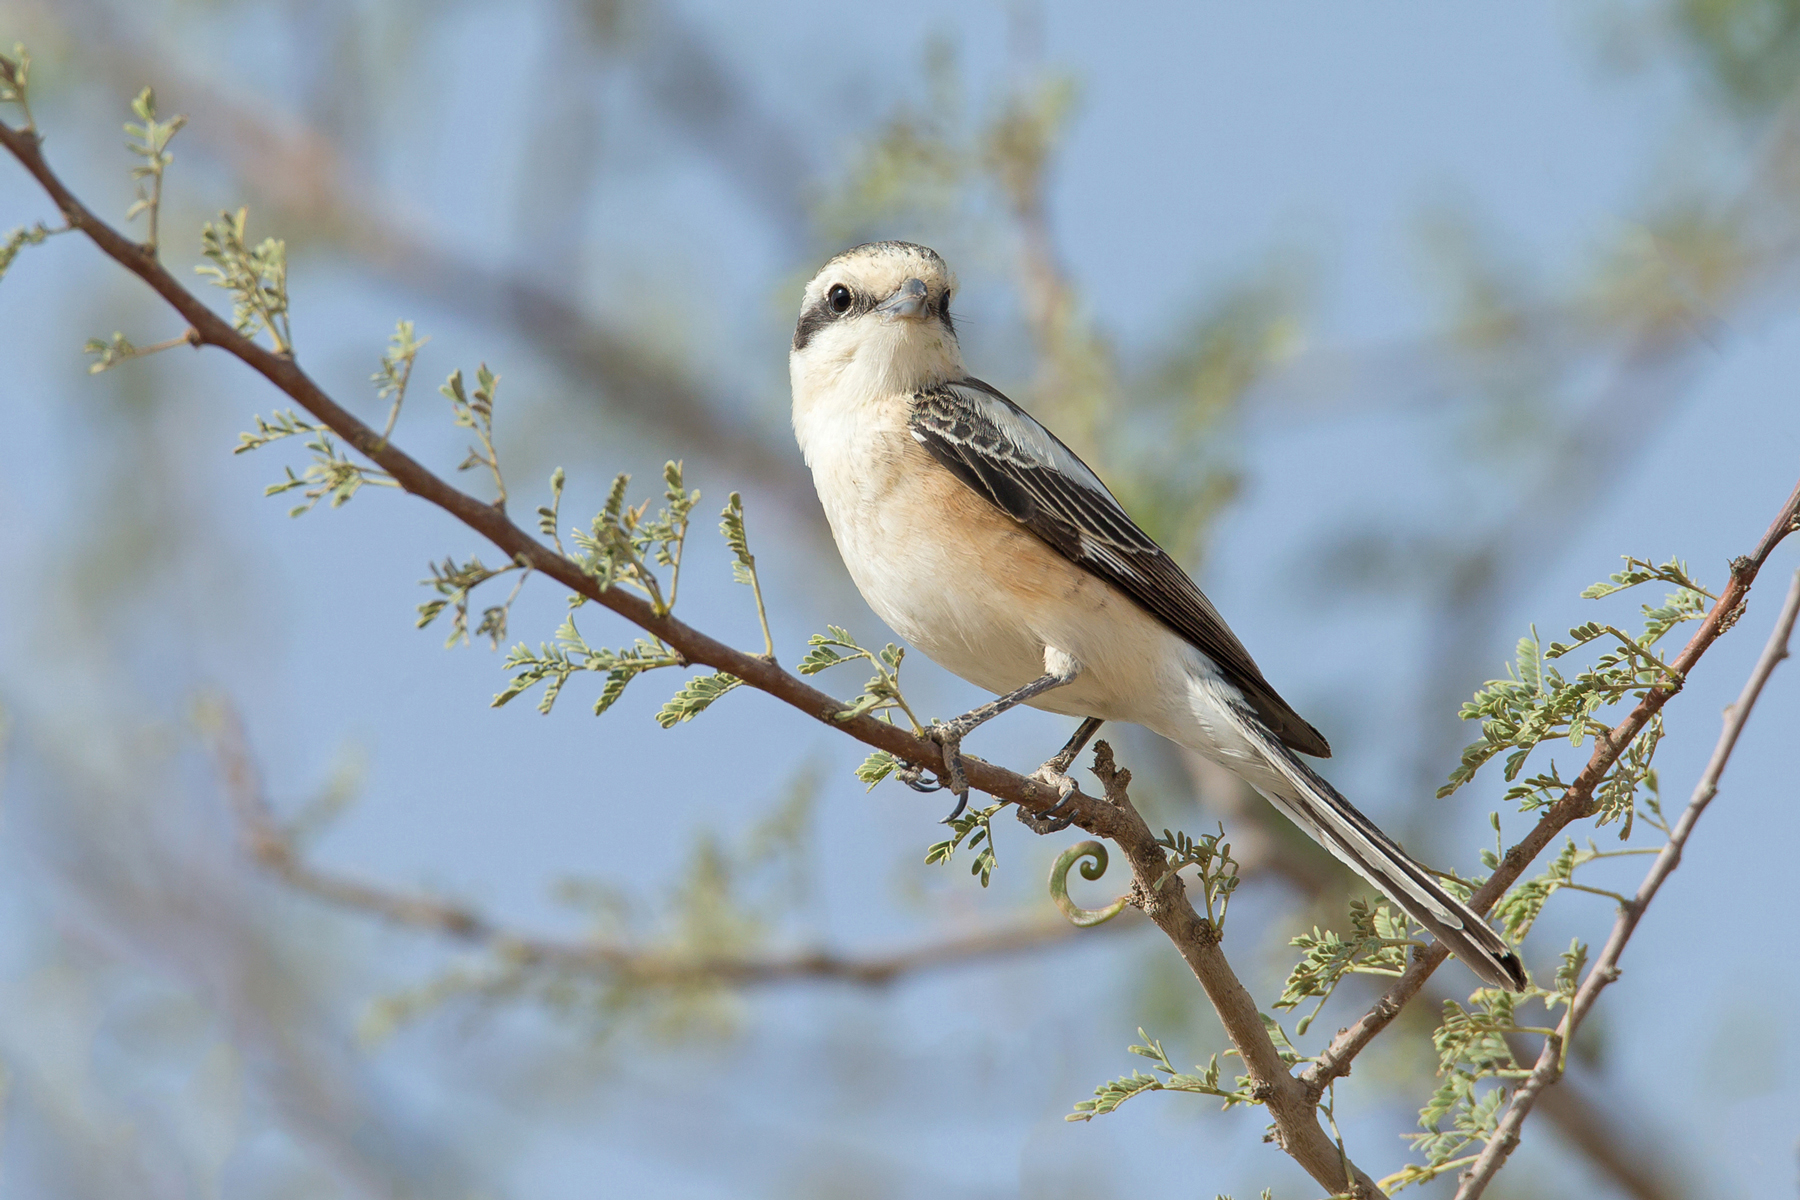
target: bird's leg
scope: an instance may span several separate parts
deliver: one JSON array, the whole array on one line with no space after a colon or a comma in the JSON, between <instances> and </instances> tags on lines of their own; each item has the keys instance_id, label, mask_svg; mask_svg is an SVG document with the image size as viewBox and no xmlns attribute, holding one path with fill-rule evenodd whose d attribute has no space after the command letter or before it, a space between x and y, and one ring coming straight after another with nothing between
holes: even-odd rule
<instances>
[{"instance_id":1,"label":"bird's leg","mask_svg":"<svg viewBox=\"0 0 1800 1200\"><path fill-rule=\"evenodd\" d=\"M961 815L967 803L969 788L963 767L960 746L962 738L983 723L1045 692L1073 681L1079 674L1080 666L1068 655L1052 650L1046 653L1047 672L1038 678L948 722L934 721L927 734L942 747L945 769L940 774L940 784L949 788L957 797L957 805L945 820L946 824Z\"/></svg>"},{"instance_id":2,"label":"bird's leg","mask_svg":"<svg viewBox=\"0 0 1800 1200\"><path fill-rule=\"evenodd\" d=\"M1056 776L1065 776L1069 768L1104 722L1102 718L1088 717L1082 722L1063 748L1040 768L1040 772Z\"/></svg>"},{"instance_id":3,"label":"bird's leg","mask_svg":"<svg viewBox=\"0 0 1800 1200\"><path fill-rule=\"evenodd\" d=\"M1017 814L1019 821L1040 835L1058 831L1068 827L1072 820L1064 811L1077 790L1077 784L1067 773L1071 765L1103 723L1100 717L1085 718L1062 749L1035 772L1033 777L1058 788L1059 799L1056 805L1039 815L1033 815L1021 808Z\"/></svg>"}]
</instances>

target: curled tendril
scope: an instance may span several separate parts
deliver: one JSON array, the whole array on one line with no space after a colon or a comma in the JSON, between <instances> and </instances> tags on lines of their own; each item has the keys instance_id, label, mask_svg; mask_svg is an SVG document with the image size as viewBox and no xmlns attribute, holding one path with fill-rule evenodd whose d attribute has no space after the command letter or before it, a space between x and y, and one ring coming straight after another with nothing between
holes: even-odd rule
<instances>
[{"instance_id":1,"label":"curled tendril","mask_svg":"<svg viewBox=\"0 0 1800 1200\"><path fill-rule=\"evenodd\" d=\"M1080 874L1087 880L1096 881L1107 871L1108 853L1103 844L1091 839L1069 847L1060 854L1053 865L1049 879L1049 888L1052 899L1071 924L1084 928L1096 926L1116 917L1129 902L1129 896L1122 896L1104 908L1090 910L1081 908L1070 899L1067 889L1067 874L1080 859L1089 858L1093 861L1081 863Z\"/></svg>"}]
</instances>

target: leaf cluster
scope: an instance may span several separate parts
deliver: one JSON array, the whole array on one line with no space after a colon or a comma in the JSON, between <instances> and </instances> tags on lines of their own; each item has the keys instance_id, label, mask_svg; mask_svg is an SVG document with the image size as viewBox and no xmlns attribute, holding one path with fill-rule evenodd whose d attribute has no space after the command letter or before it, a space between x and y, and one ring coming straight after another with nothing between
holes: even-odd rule
<instances>
[{"instance_id":1,"label":"leaf cluster","mask_svg":"<svg viewBox=\"0 0 1800 1200\"><path fill-rule=\"evenodd\" d=\"M904 699L900 686L899 674L905 650L890 642L878 652L862 647L845 628L828 624L826 634L815 634L809 637L807 654L796 666L802 676L811 676L838 665L863 659L873 666L875 673L864 686L862 693L847 707L834 716L841 721L870 713L885 714L896 707L909 719L915 732L923 732L922 726ZM869 770L874 770L875 758L871 757L863 766ZM858 776L872 783L880 779L869 780L864 769L859 769Z\"/></svg>"},{"instance_id":2,"label":"leaf cluster","mask_svg":"<svg viewBox=\"0 0 1800 1200\"><path fill-rule=\"evenodd\" d=\"M0 239L0 278L2 278L23 247L42 244L48 237L67 231L68 227L52 228L40 222L28 227L22 226L9 231L4 239Z\"/></svg>"},{"instance_id":3,"label":"leaf cluster","mask_svg":"<svg viewBox=\"0 0 1800 1200\"><path fill-rule=\"evenodd\" d=\"M516 571L522 572L512 591L503 603L485 608L472 636L488 638L494 650L506 636L511 606L530 573L530 568L516 563L497 568L489 568L476 556L459 565L452 557L446 557L441 564L430 564L431 577L420 582L434 588L439 594L438 598L419 604L416 628L429 626L448 606L452 613L451 629L445 643L446 648L470 641L469 615L470 597L474 589L494 578Z\"/></svg>"},{"instance_id":4,"label":"leaf cluster","mask_svg":"<svg viewBox=\"0 0 1800 1200\"><path fill-rule=\"evenodd\" d=\"M765 645L765 656L773 662L775 653L754 556L749 549L744 512L740 492L731 492L726 506L721 513L720 531L733 555L732 570L734 581L752 588Z\"/></svg>"},{"instance_id":5,"label":"leaf cluster","mask_svg":"<svg viewBox=\"0 0 1800 1200\"><path fill-rule=\"evenodd\" d=\"M1590 840L1586 849L1580 849L1570 837L1543 873L1512 888L1495 906L1493 914L1501 919L1507 940L1517 943L1528 933L1550 896L1563 889L1589 892L1623 903L1626 898L1618 893L1575 882L1574 874L1580 867L1600 859L1657 853L1650 849L1602 851Z\"/></svg>"},{"instance_id":6,"label":"leaf cluster","mask_svg":"<svg viewBox=\"0 0 1800 1200\"><path fill-rule=\"evenodd\" d=\"M239 208L236 213L221 212L216 220L208 222L202 230L202 254L213 265L196 267L197 274L210 278L215 286L227 291L233 298L233 324L238 333L251 338L267 330L278 354L291 355L293 350L289 313L285 241L267 237L253 248L246 242L247 208Z\"/></svg>"},{"instance_id":7,"label":"leaf cluster","mask_svg":"<svg viewBox=\"0 0 1800 1200\"><path fill-rule=\"evenodd\" d=\"M131 342L122 332L115 331L109 339L90 338L84 344L83 353L95 355L95 361L89 364L88 370L89 374L99 374L143 354L142 350Z\"/></svg>"},{"instance_id":8,"label":"leaf cluster","mask_svg":"<svg viewBox=\"0 0 1800 1200\"><path fill-rule=\"evenodd\" d=\"M1522 1005L1541 1000L1550 1011L1573 1000L1587 956L1587 947L1576 938L1562 954L1553 990L1534 987L1519 995L1488 987L1474 992L1467 1007L1451 999L1444 1002L1442 1022L1432 1039L1439 1058L1440 1084L1420 1112L1421 1133L1406 1136L1423 1160L1382 1181L1382 1187L1394 1189L1426 1181L1470 1163L1495 1132L1510 1086L1530 1076L1531 1069L1517 1060L1508 1039L1523 1032L1555 1037L1554 1029L1519 1024L1516 1011Z\"/></svg>"},{"instance_id":9,"label":"leaf cluster","mask_svg":"<svg viewBox=\"0 0 1800 1200\"><path fill-rule=\"evenodd\" d=\"M1098 1085L1093 1099L1078 1102L1064 1121L1090 1121L1096 1116L1112 1112L1129 1099L1152 1091L1178 1091L1214 1096L1224 1100L1223 1109L1258 1103L1252 1091L1252 1080L1248 1075L1238 1076L1233 1086L1223 1088L1217 1054L1212 1055L1205 1067L1196 1066L1194 1074L1177 1071L1159 1041L1151 1038L1140 1028L1139 1035L1144 1041L1129 1047L1129 1052L1151 1060L1154 1065L1151 1073L1134 1070L1131 1074Z\"/></svg>"},{"instance_id":10,"label":"leaf cluster","mask_svg":"<svg viewBox=\"0 0 1800 1200\"><path fill-rule=\"evenodd\" d=\"M1181 831L1166 830L1156 843L1165 850L1167 857L1164 874L1155 882L1153 890L1160 890L1169 878L1188 866L1196 866L1202 889L1206 917L1216 930L1222 930L1230 899L1239 882L1238 864L1232 856L1230 843L1224 841L1223 825L1217 835L1202 835L1198 840Z\"/></svg>"},{"instance_id":11,"label":"leaf cluster","mask_svg":"<svg viewBox=\"0 0 1800 1200\"><path fill-rule=\"evenodd\" d=\"M624 503L631 476L623 473L616 476L602 510L594 518L588 530L571 531L578 551L574 560L603 588L623 582L643 592L661 615L672 611L678 589L681 554L693 509L701 494L684 490L681 463L670 461L664 467L665 505L653 516L648 515L649 499L631 508ZM670 567L670 581L667 599L652 564Z\"/></svg>"},{"instance_id":12,"label":"leaf cluster","mask_svg":"<svg viewBox=\"0 0 1800 1200\"><path fill-rule=\"evenodd\" d=\"M625 503L630 475L616 476L604 505L587 529L570 531L578 553L569 557L604 587L626 582L644 593L662 613L670 611L676 600L685 541L700 492L685 489L680 462L670 461L663 470L664 506L652 517L648 499L633 507ZM517 674L491 702L500 707L540 682L546 686L538 710L549 713L566 682L579 671L599 671L608 677L593 710L599 716L616 702L630 682L645 671L688 664L659 639L639 639L633 647L617 650L590 645L576 626L573 611L588 602L580 595L569 596L570 613L551 641L534 651L520 643L509 652L504 666ZM693 719L743 681L731 673L717 672L691 678L659 710L656 719L664 729ZM721 532L734 558L734 575L754 588L766 643L772 647L745 529L741 497L734 492L721 515ZM460 387L446 387L458 410L459 423L485 433L491 413L492 378L483 367L476 393L462 398ZM551 504L537 508L540 530L565 553L558 531L565 474L559 466L551 476ZM666 600L656 566L670 568ZM488 461L472 451L473 463Z\"/></svg>"},{"instance_id":13,"label":"leaf cluster","mask_svg":"<svg viewBox=\"0 0 1800 1200\"><path fill-rule=\"evenodd\" d=\"M668 729L679 723L689 721L709 707L715 700L742 684L742 679L723 671L692 677L659 711L656 718L661 728Z\"/></svg>"},{"instance_id":14,"label":"leaf cluster","mask_svg":"<svg viewBox=\"0 0 1800 1200\"><path fill-rule=\"evenodd\" d=\"M1682 677L1652 648L1674 625L1703 616L1709 593L1694 583L1676 559L1659 566L1628 556L1626 569L1583 591L1584 598L1599 599L1656 579L1678 585L1661 606L1643 605L1644 629L1636 638L1609 624L1589 622L1570 629L1570 641L1542 646L1535 630L1518 642L1515 661L1506 679L1490 680L1461 710L1462 719L1482 721L1482 737L1464 749L1460 762L1438 794L1444 798L1472 780L1481 767L1496 756L1505 754L1504 780L1515 784L1533 750L1548 741L1563 740L1577 748L1589 734L1602 734L1607 727L1595 717L1600 710L1627 699L1641 697L1654 687L1679 688ZM1630 810L1629 800L1649 767L1655 739L1632 760L1621 759L1601 789L1610 817ZM1553 767L1512 788L1506 796L1526 810L1545 807L1566 789ZM1549 663L1601 638L1612 643L1595 661L1568 678Z\"/></svg>"},{"instance_id":15,"label":"leaf cluster","mask_svg":"<svg viewBox=\"0 0 1800 1200\"><path fill-rule=\"evenodd\" d=\"M1302 950L1302 957L1290 973L1280 996L1273 1004L1276 1009L1292 1010L1308 999L1317 997L1317 1004L1296 1024L1296 1033L1303 1036L1339 983L1348 975L1356 973L1396 977L1404 972L1409 949L1419 943L1411 934L1409 920L1386 900L1378 898L1372 902L1360 899L1349 902L1350 935L1346 936L1315 925L1310 933L1297 936L1289 943Z\"/></svg>"},{"instance_id":16,"label":"leaf cluster","mask_svg":"<svg viewBox=\"0 0 1800 1200\"><path fill-rule=\"evenodd\" d=\"M461 370L454 370L439 392L451 401L455 425L474 431L481 447L470 446L467 455L456 469L463 471L478 467L487 467L497 488L496 507L504 509L507 497L505 485L493 441L493 407L498 379L483 362L477 368L477 385L473 393L467 392ZM404 376L392 383L397 368L391 365L397 354L408 348L416 355L416 347L395 346L383 360L384 374L378 373L376 380L383 388L394 387L397 396L403 392ZM411 360L403 357L405 371L410 372ZM399 342L402 333L396 333L394 341ZM410 328L404 328L403 333L410 336Z\"/></svg>"},{"instance_id":17,"label":"leaf cluster","mask_svg":"<svg viewBox=\"0 0 1800 1200\"><path fill-rule=\"evenodd\" d=\"M1515 1020L1516 1007L1539 992L1520 996L1493 988L1483 988L1474 993L1467 1007L1453 1000L1444 1001L1442 1023L1432 1039L1438 1054L1440 1084L1420 1112L1421 1133L1406 1136L1423 1160L1382 1181L1384 1188L1395 1189L1428 1181L1473 1159L1464 1152L1480 1149L1494 1132L1507 1095L1504 1082L1524 1078L1530 1072L1515 1059L1507 1040L1508 1035L1526 1031Z\"/></svg>"},{"instance_id":18,"label":"leaf cluster","mask_svg":"<svg viewBox=\"0 0 1800 1200\"><path fill-rule=\"evenodd\" d=\"M991 826L992 817L1005 806L1003 801L979 810L969 810L949 820L953 837L935 843L928 848L924 861L928 865L950 862L955 850L967 843L968 847L977 851L969 873L980 878L981 887L989 886L993 870L997 864Z\"/></svg>"},{"instance_id":19,"label":"leaf cluster","mask_svg":"<svg viewBox=\"0 0 1800 1200\"><path fill-rule=\"evenodd\" d=\"M607 679L593 710L598 717L617 701L630 682L642 673L659 668L685 666L687 661L660 642L639 638L633 646L617 650L590 645L577 627L572 611L555 632L551 643L541 643L535 652L523 643L513 646L504 662L505 669L516 673L503 690L493 697L492 707L502 707L531 688L543 683L545 689L537 707L540 713L550 713L564 686L573 675L586 671L604 673Z\"/></svg>"},{"instance_id":20,"label":"leaf cluster","mask_svg":"<svg viewBox=\"0 0 1800 1200\"><path fill-rule=\"evenodd\" d=\"M284 467L285 478L264 488L264 496L270 496L299 490L305 501L290 510L289 516L296 517L311 510L323 498L330 496L330 507L337 508L347 502L365 485L399 487L388 472L353 461L340 449L328 427L307 421L291 410L275 410L267 421L260 415L255 416L256 427L253 432L241 433L233 454L251 452L275 441L292 437L306 437L305 447L312 452L312 461L299 476L289 467Z\"/></svg>"},{"instance_id":21,"label":"leaf cluster","mask_svg":"<svg viewBox=\"0 0 1800 1200\"><path fill-rule=\"evenodd\" d=\"M285 467L285 478L265 488L265 496L300 490L306 502L289 511L294 518L308 511L327 495L333 508L346 504L364 484L393 487L399 486L388 472L350 460L339 448L328 427L304 419L292 410L276 410L268 420L257 414L255 431L241 433L233 454L244 454L285 438L304 437L314 460L300 475ZM393 398L383 440L393 432L414 360L427 339L416 339L412 322L400 321L379 367L370 380L376 384L378 398ZM89 372L98 373L126 360L183 343L185 338L141 349L117 332L109 342L92 339L85 350L98 356ZM438 588L453 601L460 589L457 626L447 644L466 638L467 592L469 587ZM487 570L472 559L473 568L459 568L447 557L443 573L433 564L431 584L440 585L445 577L460 578ZM429 624L445 604L420 605L419 628ZM507 567L482 575L475 583L516 568ZM482 634L494 633L484 614ZM504 613L498 621L499 637L504 637Z\"/></svg>"},{"instance_id":22,"label":"leaf cluster","mask_svg":"<svg viewBox=\"0 0 1800 1200\"><path fill-rule=\"evenodd\" d=\"M382 434L383 444L391 436L397 422L418 354L430 338L416 338L413 321L400 320L375 373L371 374L370 381L376 385L378 399L391 399L390 409Z\"/></svg>"},{"instance_id":23,"label":"leaf cluster","mask_svg":"<svg viewBox=\"0 0 1800 1200\"><path fill-rule=\"evenodd\" d=\"M12 57L0 56L0 103L14 103L20 107L24 120L23 128L29 131L35 128L28 102L31 57L23 43L15 43Z\"/></svg>"},{"instance_id":24,"label":"leaf cluster","mask_svg":"<svg viewBox=\"0 0 1800 1200\"><path fill-rule=\"evenodd\" d=\"M125 147L143 160L131 170L135 200L126 213L127 222L147 213L148 220L145 246L154 255L158 241L158 225L164 172L173 159L167 147L172 138L186 123L187 117L178 115L167 121L158 121L154 92L146 86L131 102L131 108L141 124L128 123L123 127L129 138Z\"/></svg>"},{"instance_id":25,"label":"leaf cluster","mask_svg":"<svg viewBox=\"0 0 1800 1200\"><path fill-rule=\"evenodd\" d=\"M856 768L854 775L868 786L866 790L872 791L874 787L900 766L900 761L888 752L876 749Z\"/></svg>"},{"instance_id":26,"label":"leaf cluster","mask_svg":"<svg viewBox=\"0 0 1800 1200\"><path fill-rule=\"evenodd\" d=\"M1655 792L1656 774L1652 761L1665 732L1663 715L1659 712L1652 716L1643 729L1624 750L1595 789L1593 797L1597 824L1604 825L1623 818L1619 834L1620 841L1628 839L1633 831L1637 804L1643 787ZM1514 783L1505 794L1505 799L1518 805L1520 811L1542 811L1561 797L1569 786L1552 760L1547 768ZM1496 853L1484 853L1484 860L1491 869L1499 860Z\"/></svg>"}]
</instances>

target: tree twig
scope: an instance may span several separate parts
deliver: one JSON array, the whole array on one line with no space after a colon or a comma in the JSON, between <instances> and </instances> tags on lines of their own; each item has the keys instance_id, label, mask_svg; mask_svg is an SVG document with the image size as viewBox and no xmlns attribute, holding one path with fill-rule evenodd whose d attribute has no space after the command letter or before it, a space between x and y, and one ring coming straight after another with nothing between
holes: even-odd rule
<instances>
[{"instance_id":1,"label":"tree twig","mask_svg":"<svg viewBox=\"0 0 1800 1200\"><path fill-rule=\"evenodd\" d=\"M1626 1098L1613 1089L1600 1094L1579 1085L1579 1077L1541 1094L1538 1110L1568 1146L1586 1156L1591 1165L1606 1176L1621 1193L1636 1200L1685 1200L1693 1194L1683 1183L1683 1162L1670 1155L1673 1145L1657 1139L1654 1129ZM1523 1063L1530 1055L1522 1037L1516 1034L1506 1037L1516 1060Z\"/></svg>"},{"instance_id":2,"label":"tree twig","mask_svg":"<svg viewBox=\"0 0 1800 1200\"><path fill-rule=\"evenodd\" d=\"M1245 878L1278 876L1309 905L1343 905L1350 873L1309 839L1292 835L1292 827L1235 775L1191 752L1170 750L1188 774L1197 796L1232 829L1233 856ZM1543 1094L1538 1108L1570 1148L1580 1153L1622 1193L1636 1200L1678 1200L1684 1194L1674 1181L1679 1164L1667 1162L1646 1143L1645 1118L1634 1112L1628 1098L1609 1092L1598 1093L1566 1083ZM1425 988L1421 1001L1427 1011L1439 1011L1451 994L1433 984ZM1530 1057L1528 1047L1515 1036L1514 1057L1522 1063Z\"/></svg>"},{"instance_id":3,"label":"tree twig","mask_svg":"<svg viewBox=\"0 0 1800 1200\"><path fill-rule=\"evenodd\" d=\"M81 45L115 78L147 74L168 82L157 92L172 109L177 101L207 118L190 122L183 136L219 155L240 174L251 193L291 225L302 224L334 242L356 265L469 316L511 329L572 375L594 386L613 410L642 430L674 433L722 467L752 478L803 522L817 520L810 489L795 484L789 453L740 418L755 407L744 398L710 387L672 357L657 354L639 331L590 310L571 293L515 269L493 266L431 244L419 234L419 219L372 188L336 142L319 128L269 115L249 98L180 71L106 5L61 1L43 15L81 29ZM675 114L686 131L709 147L720 141L749 156L742 124L759 118L732 93L734 81L694 74L706 65L704 45L677 22L656 16L646 84L660 102L674 97L667 84L683 71L707 93L700 109ZM734 163L732 172L789 231L772 195ZM775 146L788 136L776 126L749 138L757 146ZM702 128L715 111L735 114L732 130Z\"/></svg>"},{"instance_id":4,"label":"tree twig","mask_svg":"<svg viewBox=\"0 0 1800 1200\"><path fill-rule=\"evenodd\" d=\"M37 134L0 123L0 141L42 186L75 229L81 230L100 250L143 280L191 324L199 343L221 347L257 372L391 476L398 486L440 507L500 549L509 560L539 571L659 638L688 661L725 672L866 744L933 770L946 767L939 744L867 715L840 720L844 704L766 659L729 647L619 587L602 588L579 564L537 541L499 509L452 487L337 403L310 378L291 355L278 354L241 335L148 254L86 208L46 164ZM1078 791L1066 798L1045 783L975 759L966 759L965 774L972 787L1037 815L1056 807L1077 825L1118 845L1132 866L1136 904L1170 937L1211 1000L1274 1122L1274 1140L1322 1186L1366 1198L1381 1194L1371 1177L1355 1167L1317 1121L1317 1095L1290 1073L1264 1024L1254 999L1233 972L1219 947L1217 929L1197 913L1179 876L1168 876L1166 856L1149 827L1124 794L1125 772L1114 772L1103 801Z\"/></svg>"},{"instance_id":5,"label":"tree twig","mask_svg":"<svg viewBox=\"0 0 1800 1200\"><path fill-rule=\"evenodd\" d=\"M1650 690L1618 724L1597 740L1587 765L1532 829L1508 851L1487 881L1476 890L1469 904L1483 914L1522 876L1529 865L1567 825L1594 813L1593 793L1605 775L1657 712L1677 693L1671 685L1660 684ZM1440 944L1416 951L1406 970L1360 1020L1341 1032L1301 1076L1316 1098L1334 1080L1349 1073L1352 1061L1396 1016L1449 954ZM1777 545L1800 525L1800 487L1798 483L1751 555L1732 561L1730 580L1683 650L1670 665L1684 679L1707 650L1739 618L1756 575Z\"/></svg>"},{"instance_id":6,"label":"tree twig","mask_svg":"<svg viewBox=\"0 0 1800 1200\"><path fill-rule=\"evenodd\" d=\"M1718 791L1718 784L1751 711L1774 668L1789 655L1788 645L1800 608L1800 571L1796 571L1784 604L1767 643L1737 701L1726 710L1721 735L1687 805L1633 898L1623 904L1607 942L1571 1001L1557 1034L1548 1037L1531 1074L1515 1092L1509 1107L1474 1164L1462 1176L1455 1200L1478 1200L1517 1144L1522 1125L1545 1089L1555 1084L1562 1074L1564 1050L1602 991L1619 977L1618 959L1664 881L1679 865L1684 848L1698 820Z\"/></svg>"}]
</instances>

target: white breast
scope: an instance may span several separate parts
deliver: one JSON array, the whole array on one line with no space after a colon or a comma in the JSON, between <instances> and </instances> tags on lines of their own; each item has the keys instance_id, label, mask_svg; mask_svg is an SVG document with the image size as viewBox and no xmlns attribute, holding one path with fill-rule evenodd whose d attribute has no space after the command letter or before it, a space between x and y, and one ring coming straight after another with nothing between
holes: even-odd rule
<instances>
[{"instance_id":1,"label":"white breast","mask_svg":"<svg viewBox=\"0 0 1800 1200\"><path fill-rule=\"evenodd\" d=\"M796 411L796 430L839 552L856 585L875 613L899 635L951 671L990 690L1005 691L1043 672L1043 647L1013 615L999 610L989 589L980 586L966 522L957 522L946 509L945 483L963 488L916 445L906 425L907 402L899 397L859 405L840 402Z\"/></svg>"}]
</instances>

